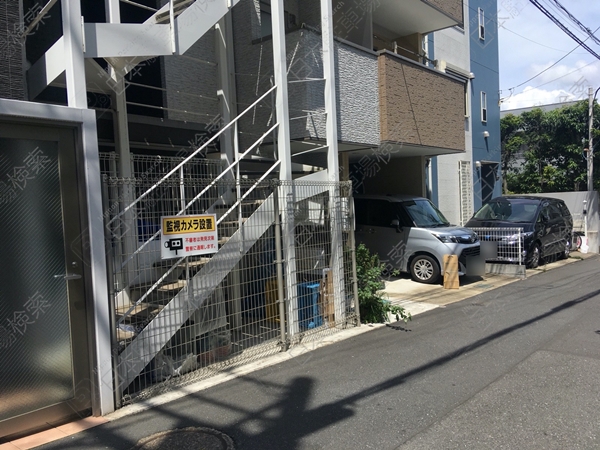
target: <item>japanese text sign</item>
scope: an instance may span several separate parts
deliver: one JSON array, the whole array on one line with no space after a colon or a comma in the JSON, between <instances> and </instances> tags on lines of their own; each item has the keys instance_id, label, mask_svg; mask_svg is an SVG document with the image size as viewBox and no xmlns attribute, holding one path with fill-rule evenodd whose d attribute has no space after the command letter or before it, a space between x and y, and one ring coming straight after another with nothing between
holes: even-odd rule
<instances>
[{"instance_id":1,"label":"japanese text sign","mask_svg":"<svg viewBox=\"0 0 600 450\"><path fill-rule=\"evenodd\" d=\"M213 213L204 215L192 215L170 216L161 217L161 259L167 259L216 253L218 249L218 237L216 223L216 217Z\"/></svg>"}]
</instances>

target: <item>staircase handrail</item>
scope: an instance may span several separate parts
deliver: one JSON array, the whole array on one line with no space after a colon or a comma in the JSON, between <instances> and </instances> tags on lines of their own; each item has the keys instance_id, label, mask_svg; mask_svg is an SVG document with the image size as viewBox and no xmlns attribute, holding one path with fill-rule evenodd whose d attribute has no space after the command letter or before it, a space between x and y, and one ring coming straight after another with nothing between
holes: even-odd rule
<instances>
[{"instance_id":1,"label":"staircase handrail","mask_svg":"<svg viewBox=\"0 0 600 450\"><path fill-rule=\"evenodd\" d=\"M206 192L212 187L241 161L246 155L250 152L270 134L279 125L276 123L268 130L231 164L206 187L187 204L175 215L181 215L186 210ZM160 234L162 230L158 230L136 250L122 263L121 268L122 269L153 240L157 238ZM229 210L226 214L221 217L217 224L218 225L223 218L231 211ZM159 181L159 183L164 181L164 178ZM270 172L276 165L268 171ZM184 160L181 164L182 164L186 161ZM119 217L120 216L116 216L115 219Z\"/></svg>"},{"instance_id":2,"label":"staircase handrail","mask_svg":"<svg viewBox=\"0 0 600 450\"><path fill-rule=\"evenodd\" d=\"M262 95L239 115L237 116L201 146L177 165L152 186L107 223L108 226L113 222L121 217L136 205L144 198L178 170L195 156L199 153L233 125L243 116L274 90L276 89L277 85L274 85ZM223 172L227 172L228 168Z\"/></svg>"}]
</instances>

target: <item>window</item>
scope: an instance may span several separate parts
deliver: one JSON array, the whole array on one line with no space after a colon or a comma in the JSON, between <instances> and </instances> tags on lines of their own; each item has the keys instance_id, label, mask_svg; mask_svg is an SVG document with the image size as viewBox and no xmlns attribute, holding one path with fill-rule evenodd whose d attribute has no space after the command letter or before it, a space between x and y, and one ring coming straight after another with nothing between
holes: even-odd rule
<instances>
[{"instance_id":1,"label":"window","mask_svg":"<svg viewBox=\"0 0 600 450\"><path fill-rule=\"evenodd\" d=\"M261 22L261 37L271 36L272 34L271 16L270 7L265 6L261 4L260 16Z\"/></svg>"},{"instance_id":2,"label":"window","mask_svg":"<svg viewBox=\"0 0 600 450\"><path fill-rule=\"evenodd\" d=\"M262 2L260 4L261 34L261 38L267 37L272 35L272 24L271 9L270 5ZM289 11L284 11L284 29L286 33L294 30L298 28L296 17L295 15L288 12Z\"/></svg>"},{"instance_id":3,"label":"window","mask_svg":"<svg viewBox=\"0 0 600 450\"><path fill-rule=\"evenodd\" d=\"M556 205L551 204L550 207L550 219L552 220L556 220L561 218L561 212Z\"/></svg>"},{"instance_id":4,"label":"window","mask_svg":"<svg viewBox=\"0 0 600 450\"><path fill-rule=\"evenodd\" d=\"M417 199L415 200L402 202L404 207L417 227L424 227L424 228L440 226L449 226L449 222L437 208L433 203L426 199Z\"/></svg>"},{"instance_id":5,"label":"window","mask_svg":"<svg viewBox=\"0 0 600 450\"><path fill-rule=\"evenodd\" d=\"M478 19L479 37L481 40L485 40L485 18L483 9L479 8L478 11Z\"/></svg>"},{"instance_id":6,"label":"window","mask_svg":"<svg viewBox=\"0 0 600 450\"><path fill-rule=\"evenodd\" d=\"M483 122L487 122L487 97L486 93L482 91L481 94L481 121Z\"/></svg>"},{"instance_id":7,"label":"window","mask_svg":"<svg viewBox=\"0 0 600 450\"><path fill-rule=\"evenodd\" d=\"M550 221L550 208L548 204L546 204L542 209L538 218L538 223L546 223Z\"/></svg>"},{"instance_id":8,"label":"window","mask_svg":"<svg viewBox=\"0 0 600 450\"><path fill-rule=\"evenodd\" d=\"M390 202L383 200L373 200L369 202L369 213L368 224L372 226L383 227L391 227L392 221L397 218L397 214L395 214L395 209L394 205Z\"/></svg>"}]
</instances>

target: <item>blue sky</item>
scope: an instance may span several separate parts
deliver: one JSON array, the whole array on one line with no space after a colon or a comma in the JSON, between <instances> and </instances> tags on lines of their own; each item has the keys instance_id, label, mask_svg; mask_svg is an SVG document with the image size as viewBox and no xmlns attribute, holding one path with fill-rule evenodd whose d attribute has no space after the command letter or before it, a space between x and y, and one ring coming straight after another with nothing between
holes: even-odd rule
<instances>
[{"instance_id":1,"label":"blue sky","mask_svg":"<svg viewBox=\"0 0 600 450\"><path fill-rule=\"evenodd\" d=\"M541 12L528 0L498 0L498 14L500 61L500 85L503 110L588 98L588 86L594 87L594 92L600 85L600 61L580 46L556 65L531 81L527 80L552 65L576 47L577 43L573 40ZM593 31L600 26L600 0L560 0L561 4L584 25ZM540 0L544 5L582 41L588 36L555 8L550 9L551 0ZM600 55L600 46L591 39L584 43ZM594 34L600 39L600 29Z\"/></svg>"}]
</instances>

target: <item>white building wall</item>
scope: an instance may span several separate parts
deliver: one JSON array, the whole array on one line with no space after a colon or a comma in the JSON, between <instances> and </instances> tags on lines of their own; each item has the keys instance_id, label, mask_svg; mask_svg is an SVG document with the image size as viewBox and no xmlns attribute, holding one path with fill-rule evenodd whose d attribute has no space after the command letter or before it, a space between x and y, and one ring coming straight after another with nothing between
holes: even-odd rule
<instances>
[{"instance_id":1,"label":"white building wall","mask_svg":"<svg viewBox=\"0 0 600 450\"><path fill-rule=\"evenodd\" d=\"M472 162L472 149L471 116L465 119L465 153L439 156L437 158L437 178L438 206L449 221L454 224L460 224L460 201L459 178L459 161L464 160ZM443 60L448 64L457 68L466 73L470 73L470 54L469 23L465 20L465 30L455 27L439 31L434 33L434 58L439 61ZM468 0L463 1L464 17L468 17Z\"/></svg>"}]
</instances>

